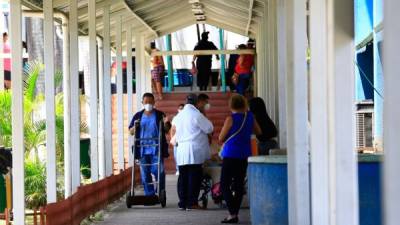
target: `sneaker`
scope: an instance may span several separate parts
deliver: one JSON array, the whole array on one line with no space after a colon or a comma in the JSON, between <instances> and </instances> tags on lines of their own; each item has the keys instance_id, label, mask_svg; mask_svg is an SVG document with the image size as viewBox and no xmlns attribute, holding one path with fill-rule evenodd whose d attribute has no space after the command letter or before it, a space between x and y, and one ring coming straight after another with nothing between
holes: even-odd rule
<instances>
[{"instance_id":1,"label":"sneaker","mask_svg":"<svg viewBox=\"0 0 400 225\"><path fill-rule=\"evenodd\" d=\"M177 176L179 176L179 171L178 171L174 174Z\"/></svg>"},{"instance_id":2,"label":"sneaker","mask_svg":"<svg viewBox=\"0 0 400 225\"><path fill-rule=\"evenodd\" d=\"M221 221L221 223L226 224L234 224L238 223L239 220L238 217L233 217L235 218L229 218L231 219L225 218L225 219Z\"/></svg>"},{"instance_id":3,"label":"sneaker","mask_svg":"<svg viewBox=\"0 0 400 225\"><path fill-rule=\"evenodd\" d=\"M177 208L181 211L187 210L185 208L181 207Z\"/></svg>"},{"instance_id":4,"label":"sneaker","mask_svg":"<svg viewBox=\"0 0 400 225\"><path fill-rule=\"evenodd\" d=\"M187 211L194 210L203 210L203 208L198 205L193 205L187 209Z\"/></svg>"}]
</instances>

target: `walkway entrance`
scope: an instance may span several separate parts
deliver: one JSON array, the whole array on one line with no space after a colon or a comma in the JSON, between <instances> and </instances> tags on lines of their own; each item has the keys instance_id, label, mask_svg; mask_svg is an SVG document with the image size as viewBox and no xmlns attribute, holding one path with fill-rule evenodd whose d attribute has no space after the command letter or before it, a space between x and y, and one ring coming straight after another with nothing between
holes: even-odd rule
<instances>
[{"instance_id":1,"label":"walkway entrance","mask_svg":"<svg viewBox=\"0 0 400 225\"><path fill-rule=\"evenodd\" d=\"M162 209L160 205L152 206L134 206L130 209L128 209L123 201L118 203L116 207L111 210L111 212L106 214L103 222L95 223L99 225L123 225L127 224L144 225L196 225L200 224L205 225L212 225L219 224L222 219L226 216L227 210L223 209L209 201L209 209L205 210L183 211L179 211L177 207L178 198L176 188L177 176L173 175L167 175L166 181L167 197L167 207ZM243 208L240 212L240 224L251 225L250 217L248 208Z\"/></svg>"}]
</instances>

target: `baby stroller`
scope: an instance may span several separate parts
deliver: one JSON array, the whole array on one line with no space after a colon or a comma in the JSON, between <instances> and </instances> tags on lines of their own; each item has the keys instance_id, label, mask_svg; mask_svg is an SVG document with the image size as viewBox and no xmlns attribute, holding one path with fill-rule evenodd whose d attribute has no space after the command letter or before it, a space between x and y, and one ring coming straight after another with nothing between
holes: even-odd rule
<instances>
[{"instance_id":1,"label":"baby stroller","mask_svg":"<svg viewBox=\"0 0 400 225\"><path fill-rule=\"evenodd\" d=\"M212 180L210 176L205 174L204 173L202 180L200 188L199 203L199 204L203 209L207 209L208 205L208 200L209 194L211 190L212 186Z\"/></svg>"},{"instance_id":2,"label":"baby stroller","mask_svg":"<svg viewBox=\"0 0 400 225\"><path fill-rule=\"evenodd\" d=\"M199 200L199 204L203 209L207 209L208 205L208 201L210 194L214 204L215 204L219 206L220 208L224 208L225 206L224 204L222 191L220 185L220 181L219 177L214 176L213 175L214 179L209 174L205 173L204 172L201 184L201 188ZM247 193L247 178L246 176L244 183L245 187L244 191L245 189L244 195L248 194Z\"/></svg>"},{"instance_id":3,"label":"baby stroller","mask_svg":"<svg viewBox=\"0 0 400 225\"><path fill-rule=\"evenodd\" d=\"M134 138L132 150L133 159L135 159L135 148L137 147L158 147L158 159L157 163L153 164L141 164L139 161L135 160L132 167L131 183L131 187L126 196L126 204L129 209L134 205L153 205L160 204L164 208L166 205L166 194L165 187L161 188L160 182L161 160L161 148L162 144L161 142L162 138L161 137L162 133L161 129L162 127L160 123L159 137L155 138ZM158 176L157 181L152 181L154 182L148 184L157 185L156 194L151 196L139 195L135 195L135 187L142 186L144 185L135 185L135 165L140 167L141 166L150 166L157 165L157 172ZM150 140L156 140L158 144L150 145L141 145L142 141L147 141ZM135 125L135 134L139 125ZM136 124L139 121L135 121ZM137 146L136 143L140 144ZM165 176L164 179L165 181Z\"/></svg>"},{"instance_id":4,"label":"baby stroller","mask_svg":"<svg viewBox=\"0 0 400 225\"><path fill-rule=\"evenodd\" d=\"M216 190L219 190L220 171L220 167L221 168L219 164L214 162L208 161L203 166L203 176L201 184L200 189L199 205L205 210L208 206L208 202L210 194L215 204L219 204L219 206L222 202L222 193L217 193ZM217 189L215 188L218 187Z\"/></svg>"}]
</instances>

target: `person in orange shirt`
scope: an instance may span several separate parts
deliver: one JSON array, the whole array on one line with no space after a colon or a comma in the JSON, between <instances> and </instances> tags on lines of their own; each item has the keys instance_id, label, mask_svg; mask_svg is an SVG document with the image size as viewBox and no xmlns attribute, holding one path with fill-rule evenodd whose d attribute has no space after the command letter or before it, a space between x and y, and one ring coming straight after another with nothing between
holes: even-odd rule
<instances>
[{"instance_id":1,"label":"person in orange shirt","mask_svg":"<svg viewBox=\"0 0 400 225\"><path fill-rule=\"evenodd\" d=\"M232 76L232 81L236 86L236 92L241 95L244 95L249 86L251 76L252 72L252 68L254 64L254 59L253 55L249 54L241 54L237 60L237 62L235 68L235 73L233 77ZM239 44L239 49L247 49L246 45L242 44L240 46Z\"/></svg>"},{"instance_id":2,"label":"person in orange shirt","mask_svg":"<svg viewBox=\"0 0 400 225\"><path fill-rule=\"evenodd\" d=\"M164 61L162 56L153 56L151 60L152 70L151 69L152 81L152 86L154 87L159 100L162 100L163 96L162 95L162 84L161 82L163 81L165 68ZM158 51L155 46L155 42L154 45L152 42L151 50L152 48L152 52L154 52Z\"/></svg>"}]
</instances>

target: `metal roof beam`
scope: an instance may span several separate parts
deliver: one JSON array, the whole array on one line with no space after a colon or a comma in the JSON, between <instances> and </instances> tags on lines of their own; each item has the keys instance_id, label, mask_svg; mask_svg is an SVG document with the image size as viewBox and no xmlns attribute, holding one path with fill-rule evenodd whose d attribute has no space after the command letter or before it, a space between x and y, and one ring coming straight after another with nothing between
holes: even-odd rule
<instances>
[{"instance_id":1,"label":"metal roof beam","mask_svg":"<svg viewBox=\"0 0 400 225\"><path fill-rule=\"evenodd\" d=\"M194 18L192 19L187 21L180 24L175 25L173 26L163 27L159 27L160 32L160 36L163 36L174 32L181 29L185 28L194 24L196 24L196 22Z\"/></svg>"},{"instance_id":2,"label":"metal roof beam","mask_svg":"<svg viewBox=\"0 0 400 225\"><path fill-rule=\"evenodd\" d=\"M112 23L115 23L115 18L119 16L126 16L130 15L130 11L129 13L126 9L122 9L124 10L121 10L110 13L110 21L111 19ZM103 16L101 16L96 18L96 27L104 25L103 24ZM81 23L81 28L84 29L88 29L88 21Z\"/></svg>"},{"instance_id":3,"label":"metal roof beam","mask_svg":"<svg viewBox=\"0 0 400 225\"><path fill-rule=\"evenodd\" d=\"M240 20L239 19L234 17L235 16L230 16L224 15L224 16L208 11L206 11L206 15L207 17L206 21L207 23L208 19L212 19L216 21L221 21L219 22L224 23L233 27L237 27L237 28L242 30L245 31L246 27L246 21Z\"/></svg>"},{"instance_id":4,"label":"metal roof beam","mask_svg":"<svg viewBox=\"0 0 400 225\"><path fill-rule=\"evenodd\" d=\"M245 36L246 36L245 31L241 28L235 27L225 23L212 19L207 18L206 24L212 25L217 27L222 28L229 31Z\"/></svg>"},{"instance_id":5,"label":"metal roof beam","mask_svg":"<svg viewBox=\"0 0 400 225\"><path fill-rule=\"evenodd\" d=\"M248 9L249 13L248 20L246 28L246 35L248 35L252 19L253 15L253 10L254 0L250 0L249 11Z\"/></svg>"},{"instance_id":6,"label":"metal roof beam","mask_svg":"<svg viewBox=\"0 0 400 225\"><path fill-rule=\"evenodd\" d=\"M157 27L158 30L163 31L164 35L165 34L165 30L173 30L173 31L169 33L171 33L178 30L180 30L176 28L180 27L184 28L190 25L195 24L196 24L196 21L194 17L189 17L191 18L185 17L187 18L178 19L180 20L175 20L174 23L171 23L163 24ZM187 24L186 26L182 27L183 24ZM167 34L169 34L168 32Z\"/></svg>"},{"instance_id":7,"label":"metal roof beam","mask_svg":"<svg viewBox=\"0 0 400 225\"><path fill-rule=\"evenodd\" d=\"M234 14L239 15L242 17L246 17L247 19L247 10L238 9L238 8L231 5L226 5L222 3L213 1L211 0L202 0L202 3L204 3L204 7L207 8L215 10L218 9L221 11L229 12Z\"/></svg>"},{"instance_id":8,"label":"metal roof beam","mask_svg":"<svg viewBox=\"0 0 400 225\"><path fill-rule=\"evenodd\" d=\"M153 8L153 7L161 5L166 2L165 0L161 0L155 1L157 0L147 1L149 0L145 1L144 1L141 3L134 4L133 6L135 10L135 12L141 11L149 8Z\"/></svg>"},{"instance_id":9,"label":"metal roof beam","mask_svg":"<svg viewBox=\"0 0 400 225\"><path fill-rule=\"evenodd\" d=\"M162 24L168 24L165 22L167 18L170 21L169 24L173 24L177 22L178 21L186 20L186 21L190 19L194 19L194 18L190 11L182 11L180 12L175 14L169 17L163 18L165 19L155 20L154 22L150 23L152 25L150 26L157 27L164 25Z\"/></svg>"},{"instance_id":10,"label":"metal roof beam","mask_svg":"<svg viewBox=\"0 0 400 225\"><path fill-rule=\"evenodd\" d=\"M96 3L96 8L99 9L104 9L102 8L106 6L110 6L112 5L116 7L116 6L121 5L121 9L123 8L122 1L123 0L106 0ZM78 21L83 21L88 20L88 15L87 17L88 11L88 7L86 6L79 9L78 10L78 16L80 20ZM97 10L98 13L101 10Z\"/></svg>"},{"instance_id":11,"label":"metal roof beam","mask_svg":"<svg viewBox=\"0 0 400 225\"><path fill-rule=\"evenodd\" d=\"M156 20L161 19L164 17L173 15L186 9L189 11L190 9L187 5L183 4L182 4L178 6L173 8L173 9L167 7L163 9L156 11L158 12L151 13L146 17L147 16L143 16L142 18L150 23L153 19L153 21Z\"/></svg>"},{"instance_id":12,"label":"metal roof beam","mask_svg":"<svg viewBox=\"0 0 400 225\"><path fill-rule=\"evenodd\" d=\"M124 6L130 11L132 15L146 27L149 31L153 33L155 37L158 37L158 35L157 31L152 28L149 24L136 14L129 6L126 2L127 1L123 1Z\"/></svg>"}]
</instances>

